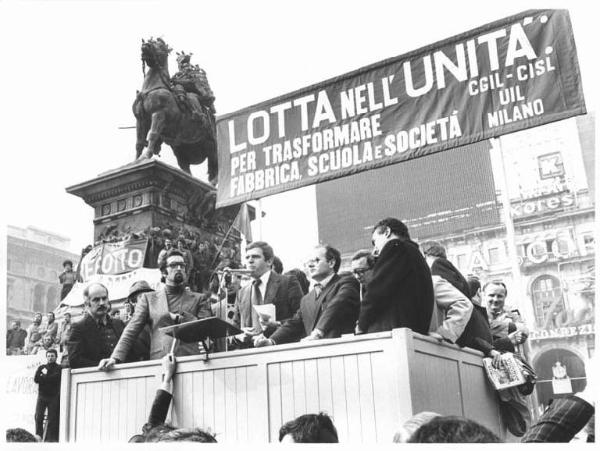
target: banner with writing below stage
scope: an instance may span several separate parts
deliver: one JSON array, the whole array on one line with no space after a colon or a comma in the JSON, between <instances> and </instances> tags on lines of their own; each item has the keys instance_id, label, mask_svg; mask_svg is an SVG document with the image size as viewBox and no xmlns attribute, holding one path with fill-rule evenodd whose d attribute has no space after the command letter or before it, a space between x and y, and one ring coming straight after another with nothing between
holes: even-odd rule
<instances>
[{"instance_id":1,"label":"banner with writing below stage","mask_svg":"<svg viewBox=\"0 0 600 451\"><path fill-rule=\"evenodd\" d=\"M39 366L47 363L45 352L40 352L35 355L10 356L3 359L2 366L2 372L0 372L0 386L4 388L4 402L7 407L3 409L2 415L3 421L7 428L14 428L21 427L32 433L35 433L35 421L34 416L38 392L38 385L34 381L34 376L36 371Z\"/></svg>"},{"instance_id":2,"label":"banner with writing below stage","mask_svg":"<svg viewBox=\"0 0 600 451\"><path fill-rule=\"evenodd\" d=\"M141 239L131 239L101 244L95 247L83 257L79 265L79 274L83 282L89 282L93 276L100 274L113 275L127 273L142 267L144 262L147 244L147 238Z\"/></svg>"},{"instance_id":3,"label":"banner with writing below stage","mask_svg":"<svg viewBox=\"0 0 600 451\"><path fill-rule=\"evenodd\" d=\"M217 207L227 206L422 156L585 113L585 109L575 44L567 10L531 10L492 23L398 57L391 58L300 90L218 118L219 171Z\"/></svg>"},{"instance_id":4,"label":"banner with writing below stage","mask_svg":"<svg viewBox=\"0 0 600 451\"><path fill-rule=\"evenodd\" d=\"M141 280L145 280L155 291L162 287L160 280L162 276L159 269L155 268L140 268L127 273L115 275L97 274L93 276L86 282L81 283L77 282L67 296L61 301L59 306L77 307L84 304L83 292L86 286L93 282L100 283L107 287L109 294L109 301L115 301L127 298L131 285L135 282Z\"/></svg>"}]
</instances>

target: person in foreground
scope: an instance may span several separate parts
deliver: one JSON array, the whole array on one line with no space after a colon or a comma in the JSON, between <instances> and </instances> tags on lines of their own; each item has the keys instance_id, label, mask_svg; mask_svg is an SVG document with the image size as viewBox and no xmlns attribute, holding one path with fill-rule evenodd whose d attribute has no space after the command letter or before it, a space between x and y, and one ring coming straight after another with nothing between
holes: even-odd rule
<instances>
[{"instance_id":1,"label":"person in foreground","mask_svg":"<svg viewBox=\"0 0 600 451\"><path fill-rule=\"evenodd\" d=\"M129 443L136 443L186 441L209 443L216 443L215 437L209 433L199 428L177 428L167 424L165 422L172 398L173 388L173 379L176 369L176 358L173 353L169 353L162 358L162 382L156 393L147 422L142 428L142 434L135 435L129 439Z\"/></svg>"},{"instance_id":2,"label":"person in foreground","mask_svg":"<svg viewBox=\"0 0 600 451\"><path fill-rule=\"evenodd\" d=\"M339 443L337 431L330 416L322 412L318 414L308 414L302 415L286 423L280 428L279 435L279 441L282 443Z\"/></svg>"},{"instance_id":3,"label":"person in foreground","mask_svg":"<svg viewBox=\"0 0 600 451\"><path fill-rule=\"evenodd\" d=\"M26 430L22 428L10 428L6 430L6 442L18 442L22 443L29 442L39 442L38 438Z\"/></svg>"},{"instance_id":4,"label":"person in foreground","mask_svg":"<svg viewBox=\"0 0 600 451\"><path fill-rule=\"evenodd\" d=\"M526 431L521 439L522 443L538 442L543 443L563 443L571 441L591 420L595 412L594 390L595 382L594 368L590 365L587 379L588 383L582 392L555 399L536 423ZM394 443L497 443L502 441L494 433L485 427L471 420L457 416L444 416L431 412L421 412L408 419L394 437Z\"/></svg>"}]
</instances>

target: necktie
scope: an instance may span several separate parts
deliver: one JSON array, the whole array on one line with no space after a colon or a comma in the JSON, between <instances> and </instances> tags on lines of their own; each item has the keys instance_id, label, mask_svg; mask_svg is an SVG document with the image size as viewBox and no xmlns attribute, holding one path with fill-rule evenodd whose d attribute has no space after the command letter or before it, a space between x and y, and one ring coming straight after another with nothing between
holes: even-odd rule
<instances>
[{"instance_id":1,"label":"necktie","mask_svg":"<svg viewBox=\"0 0 600 451\"><path fill-rule=\"evenodd\" d=\"M262 305L263 303L262 295L259 286L261 285L262 281L261 279L256 279L252 282L253 286L253 304L256 305Z\"/></svg>"},{"instance_id":2,"label":"necktie","mask_svg":"<svg viewBox=\"0 0 600 451\"><path fill-rule=\"evenodd\" d=\"M321 293L323 288L322 284L318 283L314 285L314 288L317 299L319 297Z\"/></svg>"},{"instance_id":3,"label":"necktie","mask_svg":"<svg viewBox=\"0 0 600 451\"><path fill-rule=\"evenodd\" d=\"M262 305L263 303L262 295L259 287L262 282L261 279L255 279L252 283L252 305ZM260 325L260 320L259 316L252 307L252 327L258 334L262 329Z\"/></svg>"}]
</instances>

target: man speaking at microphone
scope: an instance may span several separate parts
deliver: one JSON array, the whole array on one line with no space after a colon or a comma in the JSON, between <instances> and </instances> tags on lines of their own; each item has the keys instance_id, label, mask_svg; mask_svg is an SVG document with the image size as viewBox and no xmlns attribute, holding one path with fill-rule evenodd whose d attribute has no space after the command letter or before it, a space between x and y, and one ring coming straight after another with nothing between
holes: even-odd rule
<instances>
[{"instance_id":1,"label":"man speaking at microphone","mask_svg":"<svg viewBox=\"0 0 600 451\"><path fill-rule=\"evenodd\" d=\"M199 293L193 292L186 288L187 277L185 260L183 255L178 249L171 249L167 255L166 262L167 275L165 288L152 292L147 292L140 296L132 318L125 328L110 358L101 360L98 370L109 370L114 364L125 361L125 357L146 324L150 326L151 333L150 344L150 360L159 359L170 352L173 338L161 332L158 328L180 323L187 322L212 316L211 310L207 297ZM174 353L178 356L199 354L198 343L179 343Z\"/></svg>"}]
</instances>

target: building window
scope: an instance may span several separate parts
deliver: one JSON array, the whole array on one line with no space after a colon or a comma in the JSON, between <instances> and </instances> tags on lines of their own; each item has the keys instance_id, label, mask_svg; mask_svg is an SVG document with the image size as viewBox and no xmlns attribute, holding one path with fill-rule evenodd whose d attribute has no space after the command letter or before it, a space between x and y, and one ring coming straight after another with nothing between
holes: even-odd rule
<instances>
[{"instance_id":1,"label":"building window","mask_svg":"<svg viewBox=\"0 0 600 451\"><path fill-rule=\"evenodd\" d=\"M529 251L533 257L537 259L546 255L548 251L548 247L547 243L538 241L535 242L530 244L530 249Z\"/></svg>"},{"instance_id":2,"label":"building window","mask_svg":"<svg viewBox=\"0 0 600 451\"><path fill-rule=\"evenodd\" d=\"M465 269L467 264L467 258L466 254L458 254L456 258L458 268Z\"/></svg>"},{"instance_id":3,"label":"building window","mask_svg":"<svg viewBox=\"0 0 600 451\"><path fill-rule=\"evenodd\" d=\"M537 278L532 285L532 294L535 318L537 327L547 329L556 327L556 319L565 309L560 282L556 277L548 275L544 275Z\"/></svg>"},{"instance_id":4,"label":"building window","mask_svg":"<svg viewBox=\"0 0 600 451\"><path fill-rule=\"evenodd\" d=\"M45 294L44 286L42 284L38 284L34 287L34 291L33 308L34 312L39 312L44 313L45 311L46 302L44 298Z\"/></svg>"},{"instance_id":5,"label":"building window","mask_svg":"<svg viewBox=\"0 0 600 451\"><path fill-rule=\"evenodd\" d=\"M496 247L488 249L488 260L490 265L494 265L500 263L501 260L500 249Z\"/></svg>"},{"instance_id":6,"label":"building window","mask_svg":"<svg viewBox=\"0 0 600 451\"><path fill-rule=\"evenodd\" d=\"M562 237L557 237L556 240L556 253L561 256L565 256L565 257L569 255L569 244L568 240Z\"/></svg>"},{"instance_id":7,"label":"building window","mask_svg":"<svg viewBox=\"0 0 600 451\"><path fill-rule=\"evenodd\" d=\"M10 300L11 302L13 295L14 297L14 290L15 280L11 278L7 278L7 305L10 305Z\"/></svg>"},{"instance_id":8,"label":"building window","mask_svg":"<svg viewBox=\"0 0 600 451\"><path fill-rule=\"evenodd\" d=\"M59 299L58 292L57 288L55 286L51 286L48 288L47 295L46 310L47 312L52 311L57 307Z\"/></svg>"},{"instance_id":9,"label":"building window","mask_svg":"<svg viewBox=\"0 0 600 451\"><path fill-rule=\"evenodd\" d=\"M586 253L594 253L595 251L595 244L594 235L590 233L588 233L583 235L583 239L584 247Z\"/></svg>"}]
</instances>

